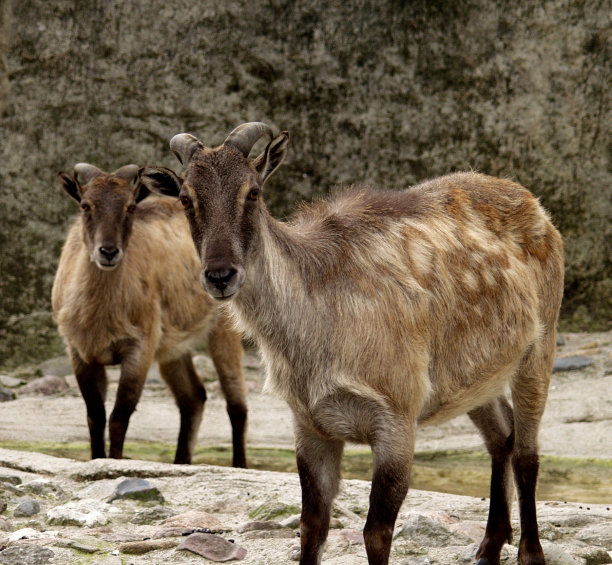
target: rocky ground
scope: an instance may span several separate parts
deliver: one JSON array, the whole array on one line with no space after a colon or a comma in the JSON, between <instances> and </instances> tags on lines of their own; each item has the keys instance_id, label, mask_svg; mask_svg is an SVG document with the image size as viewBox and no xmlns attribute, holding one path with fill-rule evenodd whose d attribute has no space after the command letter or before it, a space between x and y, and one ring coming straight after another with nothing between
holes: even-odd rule
<instances>
[{"instance_id":1,"label":"rocky ground","mask_svg":"<svg viewBox=\"0 0 612 565\"><path fill-rule=\"evenodd\" d=\"M300 503L299 480L294 474L197 465L183 466L133 460L100 460L84 462L0 448L0 564L105 564L207 563L213 560L240 559L246 564L284 564L296 559L299 541L296 535ZM558 353L558 364L569 361L573 369L554 373L549 402L541 433L542 453L567 457L612 459L612 332L597 334L563 334ZM407 565L471 563L485 526L488 500L412 489L400 512L392 552L392 563ZM43 373L61 378L25 382L19 374L0 376L6 402L0 403L0 441L86 442L85 408L62 359L42 365ZM598 504L562 501L539 501L540 530L549 565L594 565L612 562L612 500ZM334 522L323 560L325 564L343 565L367 563L361 532L368 505L369 482L346 479L334 508ZM292 446L291 419L285 404L260 392L264 378L255 353L249 352L245 359L250 411L249 446ZM175 406L153 370L138 410L131 422L127 439L174 442L179 424ZM450 424L420 431L417 447L419 451L480 447L480 441L468 420L461 417ZM208 382L209 399L200 436L200 444L228 445L229 428L217 382ZM504 547L503 564L516 564L516 547ZM210 378L212 374L206 355L197 358L201 372ZM39 387L58 385L54 395L41 395ZM111 370L110 407L118 374ZM518 534L516 507L513 516Z\"/></svg>"}]
</instances>

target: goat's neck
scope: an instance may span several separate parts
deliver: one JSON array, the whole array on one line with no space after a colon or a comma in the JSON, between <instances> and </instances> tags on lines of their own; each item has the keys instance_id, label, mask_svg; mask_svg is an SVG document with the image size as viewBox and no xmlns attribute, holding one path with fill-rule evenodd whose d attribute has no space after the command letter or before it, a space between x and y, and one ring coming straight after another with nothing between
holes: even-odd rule
<instances>
[{"instance_id":1,"label":"goat's neck","mask_svg":"<svg viewBox=\"0 0 612 565\"><path fill-rule=\"evenodd\" d=\"M323 366L331 356L329 349L333 341L335 310L329 307L328 292L334 292L322 284L313 284L314 277L321 277L321 266L334 259L341 250L337 246L328 244L324 233L316 229L306 233L302 227L277 221L264 212L261 218L245 281L235 299L229 303L242 330L258 343L267 371L266 388L291 401L291 390L309 390L305 383ZM304 357L305 346L312 354ZM308 402L306 395L302 400Z\"/></svg>"},{"instance_id":2,"label":"goat's neck","mask_svg":"<svg viewBox=\"0 0 612 565\"><path fill-rule=\"evenodd\" d=\"M292 229L290 225L276 220L264 210L260 216L259 223L245 282L234 301L234 308L245 331L258 340L272 338L282 334L287 334L287 325L295 324L295 320L288 319L288 312L298 312L308 298L304 292L304 280L299 258L309 254L309 243Z\"/></svg>"}]
</instances>

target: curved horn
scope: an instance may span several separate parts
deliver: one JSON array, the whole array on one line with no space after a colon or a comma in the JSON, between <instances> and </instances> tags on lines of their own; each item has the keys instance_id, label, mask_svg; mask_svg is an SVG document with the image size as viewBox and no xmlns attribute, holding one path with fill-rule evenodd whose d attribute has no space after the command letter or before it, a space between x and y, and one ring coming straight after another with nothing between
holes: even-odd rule
<instances>
[{"instance_id":1,"label":"curved horn","mask_svg":"<svg viewBox=\"0 0 612 565\"><path fill-rule=\"evenodd\" d=\"M182 133L174 136L170 141L170 148L182 164L187 164L190 160L194 153L199 148L203 148L204 146L198 139L191 135L186 133Z\"/></svg>"},{"instance_id":2,"label":"curved horn","mask_svg":"<svg viewBox=\"0 0 612 565\"><path fill-rule=\"evenodd\" d=\"M104 174L102 170L93 165L86 163L79 163L74 166L74 176L80 175L83 181L83 184L88 184L91 180L100 175Z\"/></svg>"},{"instance_id":3,"label":"curved horn","mask_svg":"<svg viewBox=\"0 0 612 565\"><path fill-rule=\"evenodd\" d=\"M274 135L270 126L262 122L250 122L241 125L234 129L224 141L224 145L230 145L238 149L247 158L253 146L262 136L267 135L273 139Z\"/></svg>"},{"instance_id":4,"label":"curved horn","mask_svg":"<svg viewBox=\"0 0 612 565\"><path fill-rule=\"evenodd\" d=\"M139 169L138 165L132 164L123 166L116 170L113 174L118 177L128 182L132 181L137 174Z\"/></svg>"}]
</instances>

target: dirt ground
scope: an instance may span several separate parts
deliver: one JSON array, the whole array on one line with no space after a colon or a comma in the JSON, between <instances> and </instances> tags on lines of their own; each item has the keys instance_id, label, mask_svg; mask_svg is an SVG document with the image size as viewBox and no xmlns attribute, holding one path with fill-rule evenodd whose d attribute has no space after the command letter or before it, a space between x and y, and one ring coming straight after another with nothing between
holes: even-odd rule
<instances>
[{"instance_id":1,"label":"dirt ground","mask_svg":"<svg viewBox=\"0 0 612 565\"><path fill-rule=\"evenodd\" d=\"M584 355L593 359L593 364L585 369L553 374L548 403L540 435L542 454L572 457L612 458L612 332L593 334L563 334L557 357ZM0 404L0 439L5 441L58 442L88 442L85 407L72 375L67 374L66 379L70 386L69 392L56 397L18 395L18 399ZM255 447L293 447L292 416L285 402L262 392L264 376L256 351L250 349L245 356L245 374L247 383L249 412L248 445ZM153 367L138 408L131 420L126 441L154 441L173 443L178 435L179 417L173 399ZM204 418L199 435L199 445L230 446L230 427L223 398L210 361L206 355L197 355L196 365L206 381L208 396ZM416 451L481 448L482 442L468 418L463 416L442 425L419 428ZM70 373L66 360L57 359L42 366L44 373ZM119 371L112 367L109 372L110 383L107 404L108 413L112 408Z\"/></svg>"}]
</instances>

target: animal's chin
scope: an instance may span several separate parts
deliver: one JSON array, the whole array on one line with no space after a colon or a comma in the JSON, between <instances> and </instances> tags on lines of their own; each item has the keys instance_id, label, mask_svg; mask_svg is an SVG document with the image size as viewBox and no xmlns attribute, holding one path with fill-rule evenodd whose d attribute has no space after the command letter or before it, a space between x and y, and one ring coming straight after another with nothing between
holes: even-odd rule
<instances>
[{"instance_id":1,"label":"animal's chin","mask_svg":"<svg viewBox=\"0 0 612 565\"><path fill-rule=\"evenodd\" d=\"M205 288L206 292L214 299L218 301L227 301L233 298L237 293L239 289L229 291L227 290L221 291L215 288L213 289Z\"/></svg>"},{"instance_id":2,"label":"animal's chin","mask_svg":"<svg viewBox=\"0 0 612 565\"><path fill-rule=\"evenodd\" d=\"M95 261L96 265L100 270L107 271L111 271L115 269L119 264L119 262L115 263L108 264L102 263L98 261Z\"/></svg>"}]
</instances>

